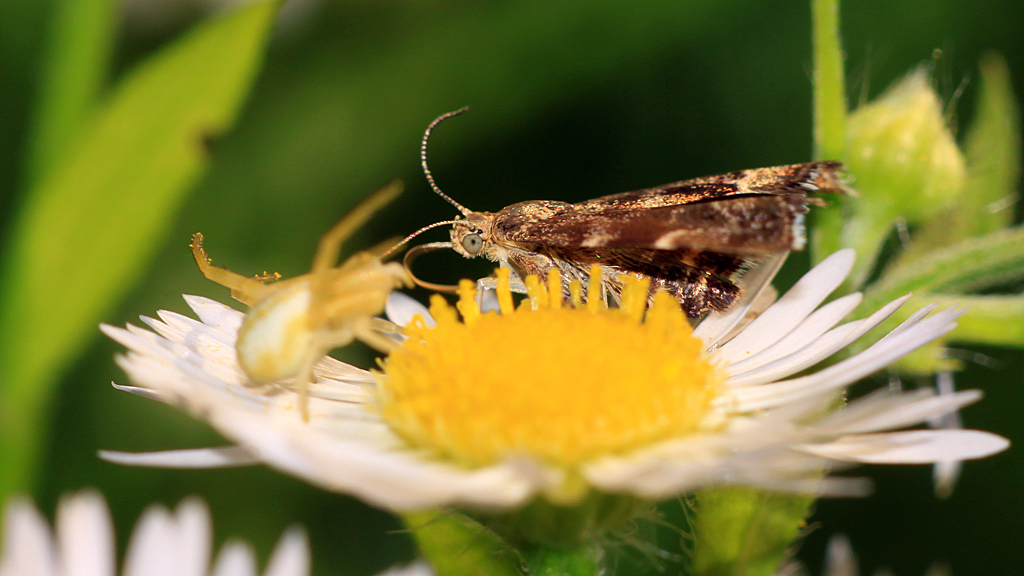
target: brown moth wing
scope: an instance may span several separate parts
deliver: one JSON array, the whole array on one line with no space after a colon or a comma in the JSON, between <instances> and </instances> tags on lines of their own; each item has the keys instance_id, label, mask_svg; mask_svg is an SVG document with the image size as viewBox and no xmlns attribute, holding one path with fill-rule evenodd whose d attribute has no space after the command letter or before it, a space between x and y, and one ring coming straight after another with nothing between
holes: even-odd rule
<instances>
[{"instance_id":1,"label":"brown moth wing","mask_svg":"<svg viewBox=\"0 0 1024 576\"><path fill-rule=\"evenodd\" d=\"M839 176L843 165L838 161L821 161L801 164L786 165L741 171L681 181L650 188L605 196L575 204L581 211L602 211L608 209L630 210L680 204L744 194L766 194L779 195L814 192L849 193Z\"/></svg>"},{"instance_id":2,"label":"brown moth wing","mask_svg":"<svg viewBox=\"0 0 1024 576\"><path fill-rule=\"evenodd\" d=\"M662 289L674 295L690 318L728 308L741 294L734 281L744 269L767 255L803 248L806 241L803 223L809 192L847 192L839 178L840 162L818 162L749 170L678 182L652 188L607 196L575 204L555 201L531 201L511 205L494 214L471 213L466 220L480 219L462 233L472 233L471 228L484 234L486 245L501 249L501 255L485 253L491 258L504 261L521 276L544 273L551 267L559 269L565 289L571 280L578 280L586 290L591 264L600 264L604 272L602 283L614 301L621 292L620 272L651 277L652 289Z\"/></svg>"},{"instance_id":3,"label":"brown moth wing","mask_svg":"<svg viewBox=\"0 0 1024 576\"><path fill-rule=\"evenodd\" d=\"M538 218L536 214L522 215L519 205L513 205L498 213L493 230L494 240L501 243L513 242L535 244L563 249L592 248L600 251L613 247L630 247L661 251L712 251L734 255L757 256L784 251L802 249L805 242L803 223L806 199L802 194L734 196L679 205L624 212L619 210L591 212L577 210L575 205L564 205L563 209Z\"/></svg>"},{"instance_id":4,"label":"brown moth wing","mask_svg":"<svg viewBox=\"0 0 1024 576\"><path fill-rule=\"evenodd\" d=\"M563 281L563 296L569 298L568 285L572 280L579 281L585 294L588 288L591 264L600 264L604 272L602 282L609 298L618 302L622 288L621 273L639 274L650 277L652 294L655 289L663 290L675 297L689 317L696 318L710 311L726 310L740 295L740 290L732 281L750 262L748 258L705 251L688 250L672 251L650 250L629 248L585 249L558 249L546 246L510 244L506 253L508 265L521 277L531 274L543 277L549 268L557 268Z\"/></svg>"}]
</instances>

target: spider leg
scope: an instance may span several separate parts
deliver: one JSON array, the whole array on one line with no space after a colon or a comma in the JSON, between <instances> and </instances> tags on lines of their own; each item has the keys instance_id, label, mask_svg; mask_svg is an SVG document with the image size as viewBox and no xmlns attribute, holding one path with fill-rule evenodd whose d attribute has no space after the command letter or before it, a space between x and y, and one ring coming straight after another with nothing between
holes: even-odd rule
<instances>
[{"instance_id":1,"label":"spider leg","mask_svg":"<svg viewBox=\"0 0 1024 576\"><path fill-rule=\"evenodd\" d=\"M203 236L200 232L193 235L191 246L194 258L200 270L206 278L231 290L232 297L246 304L251 306L274 289L263 284L260 279L244 276L220 267L213 265L203 246Z\"/></svg>"},{"instance_id":2,"label":"spider leg","mask_svg":"<svg viewBox=\"0 0 1024 576\"><path fill-rule=\"evenodd\" d=\"M398 345L396 341L374 330L374 323L370 321L374 319L368 318L366 323L360 323L353 327L352 331L357 339L383 353L388 353Z\"/></svg>"},{"instance_id":3,"label":"spider leg","mask_svg":"<svg viewBox=\"0 0 1024 576\"><path fill-rule=\"evenodd\" d=\"M343 243L354 231L365 223L373 214L400 194L402 190L402 184L398 181L394 181L375 192L358 204L329 231L321 239L313 262L312 273L316 274L327 270L335 266Z\"/></svg>"}]
</instances>

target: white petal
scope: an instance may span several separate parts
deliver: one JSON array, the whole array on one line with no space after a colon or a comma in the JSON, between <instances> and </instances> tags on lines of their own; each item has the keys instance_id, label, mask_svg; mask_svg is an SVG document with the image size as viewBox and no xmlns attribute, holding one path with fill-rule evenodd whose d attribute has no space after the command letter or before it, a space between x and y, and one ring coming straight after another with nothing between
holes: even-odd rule
<instances>
[{"instance_id":1,"label":"white petal","mask_svg":"<svg viewBox=\"0 0 1024 576\"><path fill-rule=\"evenodd\" d=\"M832 329L802 348L786 356L730 378L728 383L734 387L758 385L788 376L816 364L849 345L880 324L905 303L909 296L905 296L886 305L865 319L850 322ZM730 372L735 368L730 367Z\"/></svg>"},{"instance_id":2,"label":"white petal","mask_svg":"<svg viewBox=\"0 0 1024 576\"><path fill-rule=\"evenodd\" d=\"M944 460L935 462L933 469L933 480L935 496L940 499L946 499L951 496L957 482L963 466L961 460Z\"/></svg>"},{"instance_id":3,"label":"white petal","mask_svg":"<svg viewBox=\"0 0 1024 576\"><path fill-rule=\"evenodd\" d=\"M947 414L981 399L982 393L977 390L969 390L949 395L935 396L929 388L907 393L894 394L885 389L853 401L843 409L814 426L834 434L851 434L892 430L920 424L938 415Z\"/></svg>"},{"instance_id":4,"label":"white petal","mask_svg":"<svg viewBox=\"0 0 1024 576\"><path fill-rule=\"evenodd\" d=\"M177 530L173 519L165 507L154 505L146 510L138 522L129 542L125 560L124 575L129 576L177 576L178 571Z\"/></svg>"},{"instance_id":5,"label":"white petal","mask_svg":"<svg viewBox=\"0 0 1024 576\"><path fill-rule=\"evenodd\" d=\"M140 315L141 320L148 326L164 337L174 341L182 341L186 337L195 338L198 334L212 345L233 347L236 341L235 332L225 332L216 326L211 326L174 312L162 310L157 313L159 320Z\"/></svg>"},{"instance_id":6,"label":"white petal","mask_svg":"<svg viewBox=\"0 0 1024 576\"><path fill-rule=\"evenodd\" d=\"M141 397L162 402L169 402L169 398L165 395L153 390L132 386L120 385L112 381L111 384L115 389L137 395Z\"/></svg>"},{"instance_id":7,"label":"white petal","mask_svg":"<svg viewBox=\"0 0 1024 576\"><path fill-rule=\"evenodd\" d=\"M244 318L243 313L214 300L200 296L184 295L184 299L189 306L197 315L203 323L217 328L226 333L233 334L239 329Z\"/></svg>"},{"instance_id":8,"label":"white petal","mask_svg":"<svg viewBox=\"0 0 1024 576\"><path fill-rule=\"evenodd\" d=\"M773 344L784 337L799 324L834 290L842 283L852 267L854 259L854 252L848 249L839 251L831 255L806 274L788 291L738 335L720 347L716 355L728 363L732 363L749 357Z\"/></svg>"},{"instance_id":9,"label":"white petal","mask_svg":"<svg viewBox=\"0 0 1024 576\"><path fill-rule=\"evenodd\" d=\"M858 576L859 572L856 558L848 540L845 536L838 535L832 537L828 543L825 562L824 576Z\"/></svg>"},{"instance_id":10,"label":"white petal","mask_svg":"<svg viewBox=\"0 0 1024 576\"><path fill-rule=\"evenodd\" d=\"M862 298L861 293L854 293L838 299L823 306L809 316L785 337L771 346L749 358L737 362L729 366L729 371L734 374L739 374L764 365L774 360L788 356L814 342L823 334L834 326L857 306Z\"/></svg>"},{"instance_id":11,"label":"white petal","mask_svg":"<svg viewBox=\"0 0 1024 576\"><path fill-rule=\"evenodd\" d=\"M424 319L426 325L430 327L436 326L428 308L410 296L397 291L393 291L388 295L385 307L385 314L389 320L400 326L405 326L411 322L414 316L419 315Z\"/></svg>"},{"instance_id":12,"label":"white petal","mask_svg":"<svg viewBox=\"0 0 1024 576\"><path fill-rule=\"evenodd\" d=\"M70 497L63 497L58 506L55 523L60 560L64 576L114 576L116 564L114 530L105 499L96 491L85 491Z\"/></svg>"},{"instance_id":13,"label":"white petal","mask_svg":"<svg viewBox=\"0 0 1024 576\"><path fill-rule=\"evenodd\" d=\"M750 307L760 300L762 294L771 287L771 281L785 261L788 253L783 253L771 257L746 273L738 283L745 292L740 301L722 313L710 313L694 330L693 335L704 343L705 349L711 349L720 345L733 330L745 317Z\"/></svg>"},{"instance_id":14,"label":"white petal","mask_svg":"<svg viewBox=\"0 0 1024 576\"><path fill-rule=\"evenodd\" d=\"M933 468L933 476L934 492L937 498L944 499L950 497L957 483L962 467L961 461L956 460L936 462ZM928 422L930 427L944 429L962 429L962 424L958 409L953 411L933 417ZM947 371L936 374L936 387L941 398L956 395L954 380L952 373Z\"/></svg>"},{"instance_id":15,"label":"white petal","mask_svg":"<svg viewBox=\"0 0 1024 576\"><path fill-rule=\"evenodd\" d=\"M174 513L177 530L177 549L178 575L183 576L206 576L206 571L210 561L212 541L212 525L209 510L204 501L196 497L190 497L180 502Z\"/></svg>"},{"instance_id":16,"label":"white petal","mask_svg":"<svg viewBox=\"0 0 1024 576\"><path fill-rule=\"evenodd\" d=\"M479 306L482 313L495 312L500 312L500 303L498 299L496 290L485 289L480 292L480 301ZM431 322L433 321L431 317Z\"/></svg>"},{"instance_id":17,"label":"white petal","mask_svg":"<svg viewBox=\"0 0 1024 576\"><path fill-rule=\"evenodd\" d=\"M226 543L220 551L213 571L211 576L256 576L256 563L253 551L248 545L242 542L233 540Z\"/></svg>"},{"instance_id":18,"label":"white petal","mask_svg":"<svg viewBox=\"0 0 1024 576\"><path fill-rule=\"evenodd\" d=\"M26 497L15 496L8 499L5 507L3 524L2 543L0 547L0 576L58 576L57 557L49 527L46 521Z\"/></svg>"},{"instance_id":19,"label":"white petal","mask_svg":"<svg viewBox=\"0 0 1024 576\"><path fill-rule=\"evenodd\" d=\"M238 446L226 446L226 447L135 453L101 450L97 453L100 458L109 462L125 465L164 468L197 469L208 468L217 468L254 465L262 462L245 449Z\"/></svg>"},{"instance_id":20,"label":"white petal","mask_svg":"<svg viewBox=\"0 0 1024 576\"><path fill-rule=\"evenodd\" d=\"M328 489L355 495L373 504L392 510L412 510L458 503L499 507L506 507L521 503L540 490L559 481L526 462L510 461L479 469L467 470L447 463L427 460L420 453L398 449L387 450L383 445L366 438L352 437L316 430L293 412L269 425L267 418L257 413L232 410L218 410L208 415L209 422L229 437L246 447L265 463Z\"/></svg>"},{"instance_id":21,"label":"white petal","mask_svg":"<svg viewBox=\"0 0 1024 576\"><path fill-rule=\"evenodd\" d=\"M879 370L896 360L955 328L955 320L962 312L955 310L945 310L924 320L916 319L912 325L891 338L886 338L857 355L810 375L794 379L756 387L741 388L731 391L729 400L736 411L745 412L778 406L816 395L843 388L861 378Z\"/></svg>"},{"instance_id":22,"label":"white petal","mask_svg":"<svg viewBox=\"0 0 1024 576\"><path fill-rule=\"evenodd\" d=\"M828 444L796 446L797 450L839 461L879 464L922 464L940 461L973 459L985 457L1005 450L1010 444L1005 438L987 432L971 430L913 430L913 431L847 436Z\"/></svg>"},{"instance_id":23,"label":"white petal","mask_svg":"<svg viewBox=\"0 0 1024 576\"><path fill-rule=\"evenodd\" d=\"M302 576L310 574L311 563L308 539L304 530L298 527L290 527L281 537L274 549L265 572L263 576Z\"/></svg>"}]
</instances>

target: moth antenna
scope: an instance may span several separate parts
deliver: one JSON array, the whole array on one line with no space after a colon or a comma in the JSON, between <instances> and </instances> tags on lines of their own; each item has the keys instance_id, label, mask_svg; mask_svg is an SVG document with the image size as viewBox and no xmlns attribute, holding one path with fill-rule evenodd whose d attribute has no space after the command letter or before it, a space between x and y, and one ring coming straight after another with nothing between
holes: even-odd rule
<instances>
[{"instance_id":1,"label":"moth antenna","mask_svg":"<svg viewBox=\"0 0 1024 576\"><path fill-rule=\"evenodd\" d=\"M423 254L439 250L452 248L451 242L434 242L414 247L407 252L403 260L403 264L406 271L415 284L421 287L438 292L456 293L458 289L458 285L448 285L436 284L424 281L416 277L411 270L411 265L417 258Z\"/></svg>"},{"instance_id":2,"label":"moth antenna","mask_svg":"<svg viewBox=\"0 0 1024 576\"><path fill-rule=\"evenodd\" d=\"M433 190L441 197L457 208L462 214L468 216L471 212L441 191L439 187L437 186L427 163L427 144L432 131L440 122L446 119L463 113L468 110L468 105L457 110L441 115L430 123L425 132L421 145L421 164L428 182Z\"/></svg>"},{"instance_id":3,"label":"moth antenna","mask_svg":"<svg viewBox=\"0 0 1024 576\"><path fill-rule=\"evenodd\" d=\"M417 236L426 231L440 226L459 223L462 220L448 220L434 223L424 227L412 233L385 251L379 257L383 259L392 254L396 250L404 245Z\"/></svg>"}]
</instances>

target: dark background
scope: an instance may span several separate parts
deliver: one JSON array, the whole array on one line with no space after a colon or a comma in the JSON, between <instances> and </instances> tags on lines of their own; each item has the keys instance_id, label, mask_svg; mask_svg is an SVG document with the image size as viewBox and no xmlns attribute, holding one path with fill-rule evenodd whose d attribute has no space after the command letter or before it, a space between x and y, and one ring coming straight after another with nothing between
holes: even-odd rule
<instances>
[{"instance_id":1,"label":"dark background","mask_svg":"<svg viewBox=\"0 0 1024 576\"><path fill-rule=\"evenodd\" d=\"M244 274L275 270L287 277L307 271L318 237L358 199L392 178L405 179L407 192L373 221L348 249L357 249L456 214L430 191L418 168L418 149L421 132L435 115L469 104L472 111L441 126L431 144L431 165L441 189L471 209L492 210L526 199L579 200L717 172L811 160L810 9L808 3L741 0L673 2L325 1L293 6L270 44L268 60L235 130L211 141L212 168L178 215L157 259L108 322L119 325L164 308L186 313L180 293L200 294L228 301L226 291L201 278L187 249L191 233L201 230L216 261ZM168 471L117 467L97 460L97 448L133 451L208 446L222 442L208 427L164 406L111 389L109 381L126 382L111 358L120 348L98 335L63 379L53 417L52 442L38 499L49 512L60 493L95 485L110 500L122 542L142 509L153 500L175 505L186 494L201 494L211 505L219 542L231 534L254 542L264 556L286 525L301 522L311 533L316 574L372 574L414 553L395 518L346 497L321 491L265 468L206 471ZM799 557L817 570L829 535L847 533L867 574L884 565L903 575L921 574L934 561L946 561L957 575L1011 573L1024 563L1024 458L1013 448L988 460L966 464L960 485L948 502L932 497L929 467L861 469L878 482L874 497L819 502ZM841 6L850 103L870 98L922 61L931 63L938 92L948 100L966 77L964 97L950 104L955 125L969 124L975 95L975 65L985 50L999 51L1009 62L1017 95L1024 94L1024 13L1019 0L862 0ZM33 78L49 3L26 4L22 58L6 62L0 106L0 223L8 223L15 199ZM987 398L963 413L965 425L1024 441L1024 397L1020 385L1024 356L1016 350L971 348L992 360L957 375L958 388L982 388ZM203 17L198 4L152 1L135 4L127 15L116 54L120 72ZM428 279L446 282L484 270L443 252L422 261ZM336 354L359 365L370 365L367 351L354 347ZM858 394L886 384L880 377L856 387ZM790 282L807 260L794 259L787 271ZM439 230L425 239L444 239Z\"/></svg>"}]
</instances>

